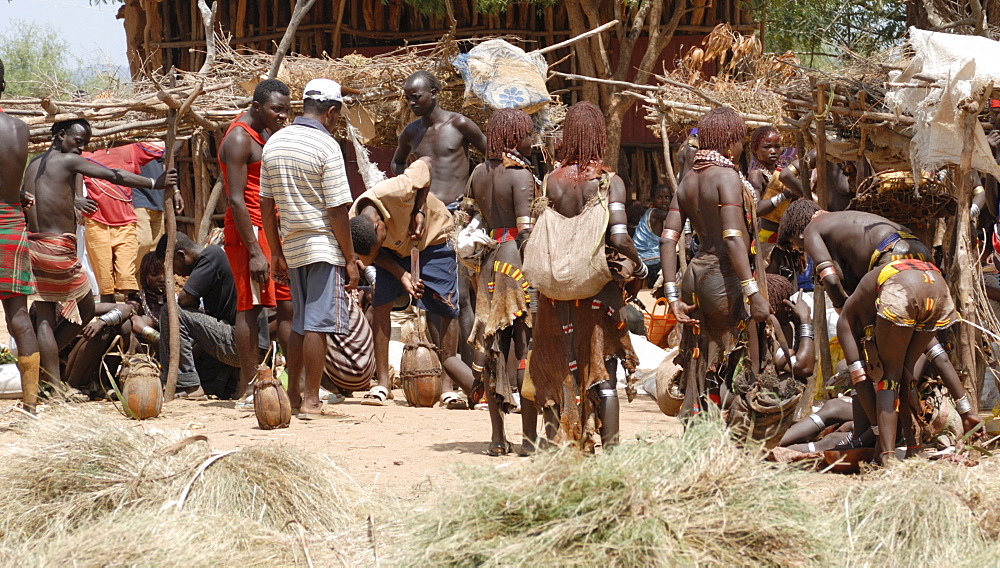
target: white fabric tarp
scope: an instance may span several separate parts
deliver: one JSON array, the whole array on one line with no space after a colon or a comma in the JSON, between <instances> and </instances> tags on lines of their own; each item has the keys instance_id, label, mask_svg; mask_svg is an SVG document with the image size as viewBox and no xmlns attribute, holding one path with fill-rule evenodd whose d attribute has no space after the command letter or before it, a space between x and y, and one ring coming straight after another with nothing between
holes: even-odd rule
<instances>
[{"instance_id":1,"label":"white fabric tarp","mask_svg":"<svg viewBox=\"0 0 1000 568\"><path fill-rule=\"evenodd\" d=\"M958 164L964 143L960 104L971 100L977 102L991 82L1000 89L1000 43L983 37L947 34L910 28L908 42L915 55L905 70L890 72L890 81L894 83L917 84L922 82L915 75L936 79L935 88L892 87L884 98L889 108L896 113L906 112L916 119L911 148L911 154L914 170L934 171L948 164ZM982 128L975 128L973 135L972 168L999 178L1000 173Z\"/></svg>"}]
</instances>

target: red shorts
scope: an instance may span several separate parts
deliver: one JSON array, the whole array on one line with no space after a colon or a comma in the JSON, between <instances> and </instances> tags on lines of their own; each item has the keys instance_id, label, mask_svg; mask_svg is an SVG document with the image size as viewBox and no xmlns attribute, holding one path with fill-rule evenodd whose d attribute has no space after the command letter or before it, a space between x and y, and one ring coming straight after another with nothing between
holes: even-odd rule
<instances>
[{"instance_id":1,"label":"red shorts","mask_svg":"<svg viewBox=\"0 0 1000 568\"><path fill-rule=\"evenodd\" d=\"M224 230L224 249L229 261L233 275L237 298L237 311L247 311L252 309L256 306L276 307L276 301L291 301L289 286L277 284L273 279L269 279L267 286L263 287L252 281L249 269L249 252L242 240L235 225L225 225ZM255 227L259 245L264 255L270 263L271 253L263 228Z\"/></svg>"}]
</instances>

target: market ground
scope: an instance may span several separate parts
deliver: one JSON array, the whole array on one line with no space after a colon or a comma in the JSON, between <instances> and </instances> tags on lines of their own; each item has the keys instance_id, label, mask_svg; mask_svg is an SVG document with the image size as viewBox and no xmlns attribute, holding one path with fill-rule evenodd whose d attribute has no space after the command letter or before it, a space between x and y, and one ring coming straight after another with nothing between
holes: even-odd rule
<instances>
[{"instance_id":1,"label":"market ground","mask_svg":"<svg viewBox=\"0 0 1000 568\"><path fill-rule=\"evenodd\" d=\"M497 458L486 455L490 434L489 416L485 410L447 410L443 408L416 408L407 406L401 390L396 390L388 407L362 406L360 394L332 407L344 416L307 422L293 418L289 428L269 431L259 429L253 412L236 408L234 401L211 400L202 402L179 400L166 404L160 417L135 424L136 428L181 430L191 434L206 435L213 450L229 450L247 446L270 444L286 445L326 454L363 486L370 486L400 498L407 498L438 485L450 483L454 466L475 464L500 467L524 459L515 455ZM619 389L621 404L621 439L624 444L636 443L640 439L665 435L678 435L683 431L678 420L663 415L650 397L640 393L631 404L627 402L624 391ZM659 363L658 349L645 342L637 342L642 368L649 371ZM520 415L510 414L505 422L508 439L517 447L521 441ZM14 400L0 401L0 425L24 418L13 409ZM91 402L88 406L101 409L110 420L127 420L109 403ZM0 320L0 343L8 344L6 329ZM0 433L0 443L17 434ZM400 349L398 343L393 350L397 362Z\"/></svg>"}]
</instances>

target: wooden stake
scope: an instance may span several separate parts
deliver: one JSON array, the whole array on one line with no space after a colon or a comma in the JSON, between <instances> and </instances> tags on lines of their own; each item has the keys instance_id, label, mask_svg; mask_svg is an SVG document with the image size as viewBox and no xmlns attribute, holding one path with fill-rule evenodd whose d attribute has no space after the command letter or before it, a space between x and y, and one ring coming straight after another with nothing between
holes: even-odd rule
<instances>
[{"instance_id":1,"label":"wooden stake","mask_svg":"<svg viewBox=\"0 0 1000 568\"><path fill-rule=\"evenodd\" d=\"M619 23L619 20L613 20L598 27L578 35L574 37L554 45L550 45L536 50L531 53L545 54L573 44L577 42L595 35L607 30L613 27Z\"/></svg>"},{"instance_id":2,"label":"wooden stake","mask_svg":"<svg viewBox=\"0 0 1000 568\"><path fill-rule=\"evenodd\" d=\"M196 243L201 244L206 244L211 225L211 219L222 193L224 189L224 179L220 176L214 185L204 209L199 226Z\"/></svg>"},{"instance_id":3,"label":"wooden stake","mask_svg":"<svg viewBox=\"0 0 1000 568\"><path fill-rule=\"evenodd\" d=\"M169 352L166 383L163 396L167 402L174 400L179 366L179 344L180 340L178 308L174 291L174 254L176 246L176 235L177 229L174 196L177 186L168 186L164 192L164 220L167 239L164 262L164 268L167 284L166 304L169 324L168 336ZM186 98L179 110L169 109L168 114L164 162L167 170L175 167L176 159L174 146L177 138L177 125L202 91L202 85L198 84L192 94Z\"/></svg>"},{"instance_id":4,"label":"wooden stake","mask_svg":"<svg viewBox=\"0 0 1000 568\"><path fill-rule=\"evenodd\" d=\"M271 68L268 75L268 79L273 79L276 77L282 61L290 46L300 23L314 4L316 0L296 0L292 15L288 26L280 42L274 57Z\"/></svg>"}]
</instances>

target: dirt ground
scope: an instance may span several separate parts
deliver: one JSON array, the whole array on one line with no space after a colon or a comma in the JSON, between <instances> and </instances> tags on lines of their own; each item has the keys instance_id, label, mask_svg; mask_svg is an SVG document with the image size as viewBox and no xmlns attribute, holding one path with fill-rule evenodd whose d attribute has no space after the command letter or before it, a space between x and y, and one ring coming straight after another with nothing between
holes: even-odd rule
<instances>
[{"instance_id":1,"label":"dirt ground","mask_svg":"<svg viewBox=\"0 0 1000 568\"><path fill-rule=\"evenodd\" d=\"M401 390L395 390L395 399L386 407L363 406L358 396L334 407L343 417L309 421L293 418L289 428L269 431L258 429L253 410L236 410L233 401L194 401L178 400L164 405L161 417L134 424L138 428L174 429L207 436L213 450L230 450L248 446L270 444L288 445L326 454L363 486L373 486L403 499L428 487L448 483L452 466L459 464L498 465L524 459L514 455L497 458L486 455L490 432L488 413L484 410L449 410L442 408L415 408L407 406ZM623 443L636 443L637 437L681 434L681 425L676 419L664 416L648 396L641 395L631 404L627 404L622 391L621 429ZM520 441L520 415L509 415L506 421L507 438L517 445ZM111 420L128 420L108 403L91 402L87 406L99 408ZM15 415L0 411L0 422L10 421ZM0 433L0 443L17 434ZM9 410L15 401L2 401L2 408Z\"/></svg>"},{"instance_id":2,"label":"dirt ground","mask_svg":"<svg viewBox=\"0 0 1000 568\"><path fill-rule=\"evenodd\" d=\"M485 410L449 410L442 408L416 408L408 406L401 390L394 390L394 398L387 407L362 406L360 393L333 408L345 416L306 422L293 417L290 428L270 431L259 430L252 410L236 409L234 401L211 400L202 402L179 400L164 405L161 417L135 424L137 428L177 429L207 436L214 450L227 450L262 444L282 444L325 453L364 486L372 485L397 497L405 498L433 486L449 482L453 465L464 464L500 465L524 459L513 455L497 458L486 455L490 434L489 416ZM649 396L640 393L630 405L622 388L618 390L621 403L621 440L627 444L648 436L681 434L680 421L663 415ZM642 369L653 369L659 362L658 349L646 342L636 341ZM508 439L517 447L521 441L520 415L510 414L505 422ZM112 420L127 420L109 403L90 402L87 406L99 408ZM11 411L15 401L4 400L0 402L0 422L9 422L18 416ZM402 346L394 341L389 361L397 365ZM8 344L7 330L0 318L0 344ZM0 444L16 433L2 433Z\"/></svg>"}]
</instances>

